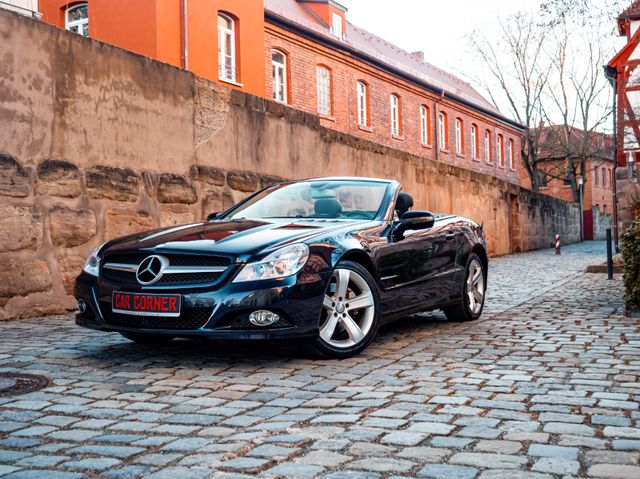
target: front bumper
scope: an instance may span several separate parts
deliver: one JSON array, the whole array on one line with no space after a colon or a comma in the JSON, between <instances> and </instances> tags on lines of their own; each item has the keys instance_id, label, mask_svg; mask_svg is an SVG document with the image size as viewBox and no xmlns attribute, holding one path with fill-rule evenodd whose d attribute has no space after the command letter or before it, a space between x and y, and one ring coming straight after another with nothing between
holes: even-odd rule
<instances>
[{"instance_id":1,"label":"front bumper","mask_svg":"<svg viewBox=\"0 0 640 479\"><path fill-rule=\"evenodd\" d=\"M331 273L300 274L282 279L240 283L229 282L217 289L198 288L182 289L176 288L171 294L182 294L182 312L179 318L147 317L117 314L111 310L111 298L114 291L141 292L83 273L77 278L74 293L77 300L82 300L86 305L85 311L76 315L76 325L97 330L160 334L184 337L204 337L214 339L241 340L275 340L317 336L320 316L325 289ZM254 310L267 309L278 314L281 319L273 325L266 327L254 326L248 320L248 315ZM144 293L169 293L166 289L156 291L145 287Z\"/></svg>"}]
</instances>

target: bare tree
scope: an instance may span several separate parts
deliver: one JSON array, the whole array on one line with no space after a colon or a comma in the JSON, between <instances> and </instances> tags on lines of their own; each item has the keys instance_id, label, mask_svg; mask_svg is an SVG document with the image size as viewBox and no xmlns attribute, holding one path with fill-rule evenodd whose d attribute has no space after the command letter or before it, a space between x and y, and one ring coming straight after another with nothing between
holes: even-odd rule
<instances>
[{"instance_id":1,"label":"bare tree","mask_svg":"<svg viewBox=\"0 0 640 479\"><path fill-rule=\"evenodd\" d=\"M597 164L597 158L601 163L612 158L610 147L600 133L606 126L611 117L610 100L611 90L602 72L601 66L606 60L605 48L601 39L603 27L601 18L593 18L588 22L583 23L580 29L568 29L567 22L571 23L572 14L566 14L564 18L556 22L547 38L546 46L551 67L542 102L544 119L549 124L556 124L551 135L545 135L545 141L551 144L540 145L542 150L553 152L554 157L561 156L564 160L563 181L571 186L574 200L578 202L579 196L578 178L582 177L584 184L588 181L587 172ZM544 171L551 172L553 168L546 166ZM580 4L590 0L580 0ZM542 156L539 160L546 161Z\"/></svg>"},{"instance_id":2,"label":"bare tree","mask_svg":"<svg viewBox=\"0 0 640 479\"><path fill-rule=\"evenodd\" d=\"M524 12L499 20L501 39L496 43L492 43L479 31L474 32L471 38L472 45L489 75L486 81L479 79L473 80L485 90L496 107L506 104L514 118L525 127L521 155L522 160L531 182L532 189L538 191L540 184L537 169L537 155L540 123L542 119L542 96L547 85L549 70L544 49L547 33L536 22L533 16Z\"/></svg>"}]
</instances>

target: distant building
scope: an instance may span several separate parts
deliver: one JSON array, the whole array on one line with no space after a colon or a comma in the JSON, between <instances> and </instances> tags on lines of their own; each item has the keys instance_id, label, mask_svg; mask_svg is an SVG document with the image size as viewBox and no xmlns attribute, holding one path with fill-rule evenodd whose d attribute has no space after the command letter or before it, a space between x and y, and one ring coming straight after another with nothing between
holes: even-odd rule
<instances>
[{"instance_id":1,"label":"distant building","mask_svg":"<svg viewBox=\"0 0 640 479\"><path fill-rule=\"evenodd\" d=\"M583 204L585 232L585 239L592 239L593 209L597 210L598 214L613 214L613 174L614 164L612 151L613 147L612 136L592 131L588 136L583 130L555 125L541 128L537 154L537 166L541 192L569 202L575 202L574 188L578 188L576 178L582 158L586 158L583 191ZM569 167L574 164L574 171Z\"/></svg>"},{"instance_id":2,"label":"distant building","mask_svg":"<svg viewBox=\"0 0 640 479\"><path fill-rule=\"evenodd\" d=\"M348 22L345 8L333 0L151 0L133 2L122 0L90 0L72 3L61 0L39 0L44 21L189 70L202 77L318 115L324 126L418 155L491 175L519 184L522 127L499 112L469 84L425 61L422 52L410 53Z\"/></svg>"}]
</instances>

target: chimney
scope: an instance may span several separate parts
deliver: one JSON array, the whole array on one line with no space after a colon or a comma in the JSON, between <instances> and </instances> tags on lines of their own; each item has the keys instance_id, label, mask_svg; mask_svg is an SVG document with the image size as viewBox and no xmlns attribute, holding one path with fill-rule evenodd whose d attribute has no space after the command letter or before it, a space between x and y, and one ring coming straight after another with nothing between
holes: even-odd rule
<instances>
[{"instance_id":1,"label":"chimney","mask_svg":"<svg viewBox=\"0 0 640 479\"><path fill-rule=\"evenodd\" d=\"M414 51L416 52L412 52L411 55L412 57L420 62L425 63L424 52L420 51Z\"/></svg>"}]
</instances>

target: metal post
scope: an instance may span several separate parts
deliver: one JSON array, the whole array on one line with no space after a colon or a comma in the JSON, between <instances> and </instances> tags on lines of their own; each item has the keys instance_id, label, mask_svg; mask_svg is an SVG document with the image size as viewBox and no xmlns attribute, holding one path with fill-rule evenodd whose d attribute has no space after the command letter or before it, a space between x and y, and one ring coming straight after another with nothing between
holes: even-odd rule
<instances>
[{"instance_id":1,"label":"metal post","mask_svg":"<svg viewBox=\"0 0 640 479\"><path fill-rule=\"evenodd\" d=\"M584 221L583 200L583 185L582 181L579 181L579 188L580 210L580 241L584 241ZM580 177L580 180L582 180L582 177Z\"/></svg>"},{"instance_id":2,"label":"metal post","mask_svg":"<svg viewBox=\"0 0 640 479\"><path fill-rule=\"evenodd\" d=\"M613 270L612 247L612 242L611 227L606 229L607 253L607 269L608 279L611 280L613 279Z\"/></svg>"}]
</instances>

